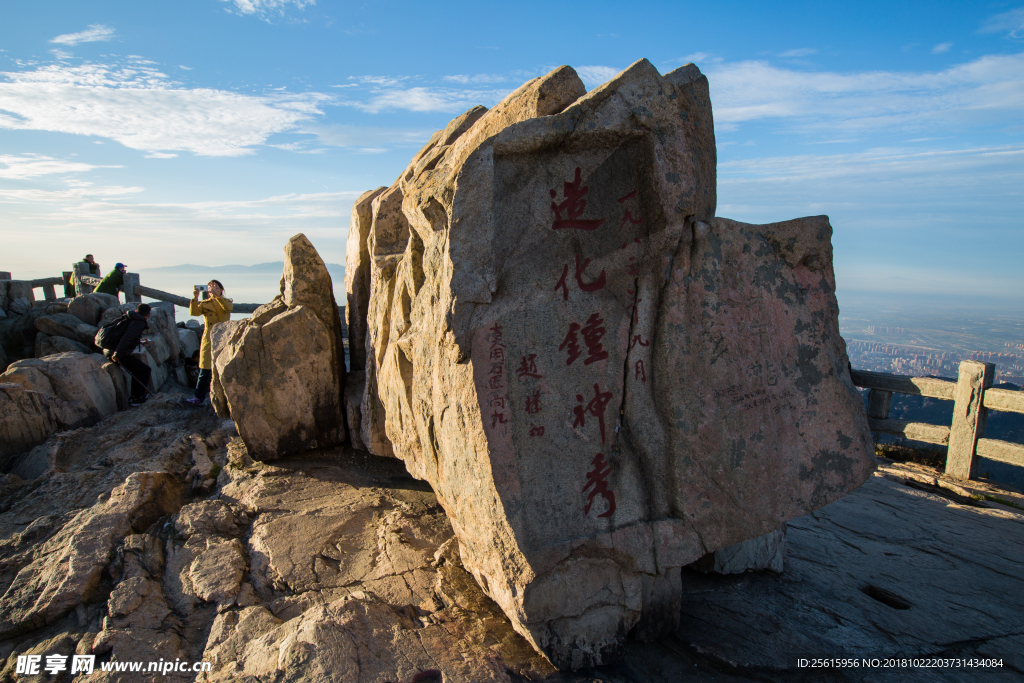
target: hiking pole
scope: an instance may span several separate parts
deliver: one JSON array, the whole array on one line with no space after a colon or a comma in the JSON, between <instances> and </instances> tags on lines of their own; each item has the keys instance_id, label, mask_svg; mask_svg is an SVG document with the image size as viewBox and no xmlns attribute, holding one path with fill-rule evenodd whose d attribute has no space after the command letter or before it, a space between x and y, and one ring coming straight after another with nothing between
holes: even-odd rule
<instances>
[{"instance_id":1,"label":"hiking pole","mask_svg":"<svg viewBox=\"0 0 1024 683\"><path fill-rule=\"evenodd\" d=\"M141 385L146 393L152 398L157 398L157 395L150 391L145 383L140 380L130 371L123 364L118 361L113 361L118 364L120 368L126 372L130 377Z\"/></svg>"}]
</instances>

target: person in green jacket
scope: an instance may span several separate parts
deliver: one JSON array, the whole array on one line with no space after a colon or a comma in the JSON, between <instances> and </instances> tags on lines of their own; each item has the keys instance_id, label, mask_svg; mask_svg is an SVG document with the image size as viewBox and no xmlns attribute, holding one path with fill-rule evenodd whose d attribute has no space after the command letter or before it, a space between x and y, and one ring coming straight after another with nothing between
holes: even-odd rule
<instances>
[{"instance_id":1,"label":"person in green jacket","mask_svg":"<svg viewBox=\"0 0 1024 683\"><path fill-rule=\"evenodd\" d=\"M117 263L114 269L104 277L94 291L98 293L112 294L116 297L119 291L123 289L124 279L124 274L126 271L126 266L121 263Z\"/></svg>"},{"instance_id":2,"label":"person in green jacket","mask_svg":"<svg viewBox=\"0 0 1024 683\"><path fill-rule=\"evenodd\" d=\"M199 298L200 292L198 288L194 289L193 297L189 305L189 313L193 316L202 316L204 320L204 330L201 343L199 364L200 370L194 397L186 400L193 405L200 405L204 404L209 393L212 380L212 328L215 324L229 320L233 305L232 300L224 297L224 286L217 280L211 280L207 286L210 297L201 301Z\"/></svg>"}]
</instances>

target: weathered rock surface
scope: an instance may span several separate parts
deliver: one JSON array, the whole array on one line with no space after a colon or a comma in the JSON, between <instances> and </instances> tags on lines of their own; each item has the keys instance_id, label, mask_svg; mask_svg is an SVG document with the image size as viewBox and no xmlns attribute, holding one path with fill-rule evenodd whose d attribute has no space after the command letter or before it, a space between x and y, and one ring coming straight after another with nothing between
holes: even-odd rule
<instances>
[{"instance_id":1,"label":"weathered rock surface","mask_svg":"<svg viewBox=\"0 0 1024 683\"><path fill-rule=\"evenodd\" d=\"M680 568L713 551L773 532L787 520L828 504L862 484L875 466L862 403L849 377L844 343L839 336L828 219L820 217L756 226L715 218L715 145L707 81L692 64L663 77L642 60L590 94L568 66L526 84L490 111L472 109L433 137L393 186L375 196L367 242L368 274L354 273L352 312L362 310L355 279L368 278L365 385L361 411L363 444L374 454L399 456L413 475L430 482L451 520L467 567L522 634L562 669L609 662L637 624L646 637L672 626Z\"/></svg>"},{"instance_id":2,"label":"weathered rock surface","mask_svg":"<svg viewBox=\"0 0 1024 683\"><path fill-rule=\"evenodd\" d=\"M48 356L44 358L26 359L12 363L6 371L0 375L0 382L12 382L22 384L27 389L57 396L76 408L84 416L81 423L98 421L117 412L117 393L108 371L103 367L108 363L100 354L89 354L73 351Z\"/></svg>"},{"instance_id":3,"label":"weathered rock surface","mask_svg":"<svg viewBox=\"0 0 1024 683\"><path fill-rule=\"evenodd\" d=\"M87 346L92 346L95 336L98 331L98 326L85 323L78 318L68 313L56 313L39 316L35 321L35 325L38 330L49 335L67 338Z\"/></svg>"},{"instance_id":4,"label":"weathered rock surface","mask_svg":"<svg viewBox=\"0 0 1024 683\"><path fill-rule=\"evenodd\" d=\"M32 308L35 302L34 292L30 281L11 280L6 282L6 310L11 313L18 315L26 315Z\"/></svg>"},{"instance_id":5,"label":"weathered rock surface","mask_svg":"<svg viewBox=\"0 0 1024 683\"><path fill-rule=\"evenodd\" d=\"M74 352L78 352L87 354L92 353L92 350L84 344L61 336L51 336L41 332L36 335L34 350L34 357L41 358L59 353Z\"/></svg>"},{"instance_id":6,"label":"weathered rock surface","mask_svg":"<svg viewBox=\"0 0 1024 683\"><path fill-rule=\"evenodd\" d=\"M168 473L140 472L129 476L123 485L113 490L106 502L84 511L71 520L63 529L39 549L38 557L20 571L0 601L0 639L38 628L63 616L81 602L93 598L102 573L109 562L113 546L132 529L140 532L162 515L177 509L181 486Z\"/></svg>"},{"instance_id":7,"label":"weathered rock surface","mask_svg":"<svg viewBox=\"0 0 1024 683\"><path fill-rule=\"evenodd\" d=\"M294 236L285 248L285 262L280 295L271 302L257 309L250 319L221 323L213 329L214 378L213 383L213 402L220 416L233 418L253 459L268 460L307 449L329 447L344 441L346 431L343 410L344 374L344 352L340 318L334 298L330 274L311 243L302 234Z\"/></svg>"},{"instance_id":8,"label":"weathered rock surface","mask_svg":"<svg viewBox=\"0 0 1024 683\"><path fill-rule=\"evenodd\" d=\"M27 389L24 384L4 381L0 383L0 471L9 471L12 459L28 451L45 440L55 432L76 427L85 421L81 413L66 402L48 393Z\"/></svg>"},{"instance_id":9,"label":"weathered rock surface","mask_svg":"<svg viewBox=\"0 0 1024 683\"><path fill-rule=\"evenodd\" d=\"M177 332L178 335L180 354L184 358L192 358L195 352L199 351L200 347L200 342L199 337L194 330L187 328L179 328Z\"/></svg>"},{"instance_id":10,"label":"weathered rock surface","mask_svg":"<svg viewBox=\"0 0 1024 683\"><path fill-rule=\"evenodd\" d=\"M97 326L104 311L110 308L119 306L119 299L114 295L93 292L83 295L77 296L68 303L67 313L77 318L87 325Z\"/></svg>"},{"instance_id":11,"label":"weathered rock surface","mask_svg":"<svg viewBox=\"0 0 1024 683\"><path fill-rule=\"evenodd\" d=\"M738 574L749 571L769 570L778 573L783 572L786 546L786 526L762 536L721 548L706 555L696 562L687 566L693 570L703 573L730 574Z\"/></svg>"}]
</instances>

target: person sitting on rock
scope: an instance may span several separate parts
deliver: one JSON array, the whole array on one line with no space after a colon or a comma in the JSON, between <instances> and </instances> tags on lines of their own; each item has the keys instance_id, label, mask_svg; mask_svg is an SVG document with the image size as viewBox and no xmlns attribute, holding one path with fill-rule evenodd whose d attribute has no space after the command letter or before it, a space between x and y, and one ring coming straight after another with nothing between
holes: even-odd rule
<instances>
[{"instance_id":1,"label":"person sitting on rock","mask_svg":"<svg viewBox=\"0 0 1024 683\"><path fill-rule=\"evenodd\" d=\"M123 290L124 280L124 275L126 271L126 266L121 263L117 263L114 269L104 277L94 291L98 293L103 293L112 295L117 297L119 291Z\"/></svg>"},{"instance_id":2,"label":"person sitting on rock","mask_svg":"<svg viewBox=\"0 0 1024 683\"><path fill-rule=\"evenodd\" d=\"M194 397L186 400L193 405L202 405L209 394L212 378L212 339L211 335L213 325L230 320L230 315L233 305L232 300L224 297L224 286L217 280L212 280L207 284L210 298L199 301L200 290L195 288L189 307L189 313L193 316L203 315L205 325L200 348L199 373Z\"/></svg>"},{"instance_id":3,"label":"person sitting on rock","mask_svg":"<svg viewBox=\"0 0 1024 683\"><path fill-rule=\"evenodd\" d=\"M80 262L89 264L89 274L96 277L102 277L101 269L99 264L95 262L94 256L91 254L87 254Z\"/></svg>"},{"instance_id":4,"label":"person sitting on rock","mask_svg":"<svg viewBox=\"0 0 1024 683\"><path fill-rule=\"evenodd\" d=\"M141 336L146 329L151 312L151 308L148 304L139 303L135 311L131 311L126 314L130 321L113 351L104 350L104 355L127 371L131 377L130 404L135 407L145 402L152 370L147 363L133 355L133 350L140 345Z\"/></svg>"}]
</instances>

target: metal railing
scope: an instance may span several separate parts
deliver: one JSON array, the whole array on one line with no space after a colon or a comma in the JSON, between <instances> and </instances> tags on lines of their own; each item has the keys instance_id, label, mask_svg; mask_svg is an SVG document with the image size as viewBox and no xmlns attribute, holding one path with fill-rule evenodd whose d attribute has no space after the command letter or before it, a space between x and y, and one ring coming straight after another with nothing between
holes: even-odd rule
<instances>
[{"instance_id":1,"label":"metal railing","mask_svg":"<svg viewBox=\"0 0 1024 683\"><path fill-rule=\"evenodd\" d=\"M867 414L871 431L947 447L946 473L964 479L977 478L978 456L1024 468L1024 444L984 438L988 410L1024 413L1024 392L992 388L995 371L995 364L968 360L960 362L957 381L926 377L915 377L854 370L851 377L856 386L869 389ZM952 422L950 426L893 419L887 417L893 392L954 401Z\"/></svg>"}]
</instances>

